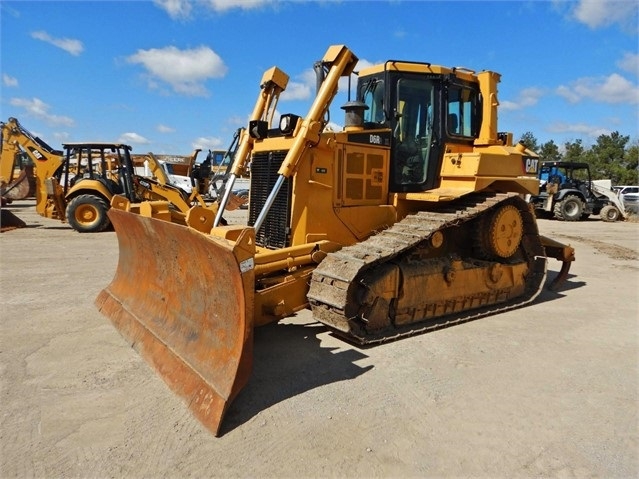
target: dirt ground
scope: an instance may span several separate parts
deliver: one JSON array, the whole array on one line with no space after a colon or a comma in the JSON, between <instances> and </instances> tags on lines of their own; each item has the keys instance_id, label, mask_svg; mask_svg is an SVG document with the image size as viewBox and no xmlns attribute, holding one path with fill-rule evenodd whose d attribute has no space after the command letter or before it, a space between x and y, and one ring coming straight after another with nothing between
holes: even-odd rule
<instances>
[{"instance_id":1,"label":"dirt ground","mask_svg":"<svg viewBox=\"0 0 639 479\"><path fill-rule=\"evenodd\" d=\"M209 434L92 304L96 296L113 278L118 254L115 232L80 235L61 223L36 216L33 200L22 200L9 207L31 227L1 233L0 408L0 477L535 477L584 477L627 478L639 476L639 352L638 347L639 223L605 223L595 218L574 224L540 219L541 233L573 245L578 255L568 281L558 293L545 292L529 307L384 345L361 349L335 338L306 311L278 324L256 330L253 378L229 409L220 439ZM551 261L549 278L559 270L559 262Z\"/></svg>"}]
</instances>

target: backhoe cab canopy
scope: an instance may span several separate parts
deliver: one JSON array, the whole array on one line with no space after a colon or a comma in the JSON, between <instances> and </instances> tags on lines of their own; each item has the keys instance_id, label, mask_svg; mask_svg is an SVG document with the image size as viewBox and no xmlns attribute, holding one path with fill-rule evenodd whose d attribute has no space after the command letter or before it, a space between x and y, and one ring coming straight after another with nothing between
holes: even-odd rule
<instances>
[{"instance_id":1,"label":"backhoe cab canopy","mask_svg":"<svg viewBox=\"0 0 639 479\"><path fill-rule=\"evenodd\" d=\"M133 191L132 180L133 166L130 154L132 147L126 144L101 142L66 143L62 145L65 151L65 160L58 172L58 178L65 178L61 182L65 195L75 182L81 178L102 181L110 192L123 192L128 197L132 197ZM113 181L113 185L108 183Z\"/></svg>"},{"instance_id":2,"label":"backhoe cab canopy","mask_svg":"<svg viewBox=\"0 0 639 479\"><path fill-rule=\"evenodd\" d=\"M540 169L539 178L543 185L547 182L562 184L569 180L578 180L591 182L590 168L588 163L582 162L568 162L554 161L552 162L544 162Z\"/></svg>"}]
</instances>

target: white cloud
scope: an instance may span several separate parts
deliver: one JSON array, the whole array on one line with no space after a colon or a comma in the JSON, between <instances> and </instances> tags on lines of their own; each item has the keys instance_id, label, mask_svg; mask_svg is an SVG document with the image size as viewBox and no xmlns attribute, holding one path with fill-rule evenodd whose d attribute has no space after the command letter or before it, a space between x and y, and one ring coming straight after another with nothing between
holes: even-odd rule
<instances>
[{"instance_id":1,"label":"white cloud","mask_svg":"<svg viewBox=\"0 0 639 479\"><path fill-rule=\"evenodd\" d=\"M154 0L154 4L168 13L171 18L176 19L185 19L189 17L192 9L191 1L187 0Z\"/></svg>"},{"instance_id":2,"label":"white cloud","mask_svg":"<svg viewBox=\"0 0 639 479\"><path fill-rule=\"evenodd\" d=\"M611 129L580 123L571 124L559 122L550 125L547 130L551 133L564 134L568 133L571 134L575 134L575 137L585 136L590 138L595 139L602 135L608 135L612 133Z\"/></svg>"},{"instance_id":3,"label":"white cloud","mask_svg":"<svg viewBox=\"0 0 639 479\"><path fill-rule=\"evenodd\" d=\"M301 73L297 78L301 81L295 82L289 81L286 89L281 96L281 101L304 100L312 99L316 92L316 75L314 69L310 68ZM338 91L347 93L349 84L347 77L341 77L338 83ZM366 60L360 59L356 66L355 71L374 65ZM357 75L351 74L351 87L354 88L357 82Z\"/></svg>"},{"instance_id":4,"label":"white cloud","mask_svg":"<svg viewBox=\"0 0 639 479\"><path fill-rule=\"evenodd\" d=\"M306 100L310 98L315 92L315 73L312 68L308 68L299 75L297 77L299 81L289 81L285 90L281 95L280 99L283 101Z\"/></svg>"},{"instance_id":5,"label":"white cloud","mask_svg":"<svg viewBox=\"0 0 639 479\"><path fill-rule=\"evenodd\" d=\"M248 119L251 115L247 115L247 117L242 117L238 115L234 115L228 118L227 117L226 124L227 124L235 129L239 128L240 127L246 127L248 123Z\"/></svg>"},{"instance_id":6,"label":"white cloud","mask_svg":"<svg viewBox=\"0 0 639 479\"><path fill-rule=\"evenodd\" d=\"M17 79L6 74L2 74L2 82L5 87L17 87L18 85L18 81Z\"/></svg>"},{"instance_id":7,"label":"white cloud","mask_svg":"<svg viewBox=\"0 0 639 479\"><path fill-rule=\"evenodd\" d=\"M290 81L289 82L286 89L281 95L280 98L282 101L303 100L309 99L314 91L311 86L307 83L294 82Z\"/></svg>"},{"instance_id":8,"label":"white cloud","mask_svg":"<svg viewBox=\"0 0 639 479\"><path fill-rule=\"evenodd\" d=\"M223 77L228 70L222 59L212 50L204 45L194 49L180 50L173 46L158 49L138 50L136 54L127 57L128 62L144 66L149 76L149 86L153 88L157 85L155 81L157 79L170 85L175 93L194 96L207 96L208 92L204 85L206 79Z\"/></svg>"},{"instance_id":9,"label":"white cloud","mask_svg":"<svg viewBox=\"0 0 639 479\"><path fill-rule=\"evenodd\" d=\"M53 136L59 143L64 143L68 142L70 138L70 134L67 132L55 132L54 131Z\"/></svg>"},{"instance_id":10,"label":"white cloud","mask_svg":"<svg viewBox=\"0 0 639 479\"><path fill-rule=\"evenodd\" d=\"M516 100L512 101L507 100L505 101L500 101L500 109L505 111L506 110L520 110L520 109L536 105L543 94L543 90L535 87L532 87L521 90Z\"/></svg>"},{"instance_id":11,"label":"white cloud","mask_svg":"<svg viewBox=\"0 0 639 479\"><path fill-rule=\"evenodd\" d=\"M57 38L53 37L44 31L36 31L31 33L32 38L40 40L53 45L65 51L74 56L78 56L83 52L84 48L83 44L80 40L65 38Z\"/></svg>"},{"instance_id":12,"label":"white cloud","mask_svg":"<svg viewBox=\"0 0 639 479\"><path fill-rule=\"evenodd\" d=\"M148 139L134 132L129 132L121 134L117 141L119 143L130 144L149 144L150 142Z\"/></svg>"},{"instance_id":13,"label":"white cloud","mask_svg":"<svg viewBox=\"0 0 639 479\"><path fill-rule=\"evenodd\" d=\"M607 77L591 78L581 78L575 81L569 86L562 85L556 89L557 94L563 97L571 103L576 103L585 99L593 100L597 102L614 104L619 103L626 103L635 104L639 103L639 87L620 75L614 73Z\"/></svg>"},{"instance_id":14,"label":"white cloud","mask_svg":"<svg viewBox=\"0 0 639 479\"><path fill-rule=\"evenodd\" d=\"M271 5L277 3L273 0L206 0L195 2L192 0L153 0L153 3L159 8L167 12L170 17L176 20L182 20L190 18L193 11L194 7L198 7L211 10L217 13L225 13L233 9L252 10L260 8L267 5Z\"/></svg>"},{"instance_id":15,"label":"white cloud","mask_svg":"<svg viewBox=\"0 0 639 479\"><path fill-rule=\"evenodd\" d=\"M366 68L370 67L376 64L378 64L381 62L374 63L369 61L365 59L359 59L357 65L356 63L355 71L359 71Z\"/></svg>"},{"instance_id":16,"label":"white cloud","mask_svg":"<svg viewBox=\"0 0 639 479\"><path fill-rule=\"evenodd\" d=\"M171 127L161 124L160 124L156 126L157 131L161 133L171 133L175 132L175 129Z\"/></svg>"},{"instance_id":17,"label":"white cloud","mask_svg":"<svg viewBox=\"0 0 639 479\"><path fill-rule=\"evenodd\" d=\"M330 121L326 124L326 125L324 129L325 132L338 132L343 130L343 125Z\"/></svg>"},{"instance_id":18,"label":"white cloud","mask_svg":"<svg viewBox=\"0 0 639 479\"><path fill-rule=\"evenodd\" d=\"M44 121L48 124L54 126L74 126L74 120L65 116L56 115L49 113L50 106L37 98L28 99L22 98L13 98L8 102L13 106L24 109L26 115L34 117Z\"/></svg>"},{"instance_id":19,"label":"white cloud","mask_svg":"<svg viewBox=\"0 0 639 479\"><path fill-rule=\"evenodd\" d=\"M192 142L192 148L196 149L199 148L205 151L219 149L223 146L223 142L221 139L213 137L199 137Z\"/></svg>"},{"instance_id":20,"label":"white cloud","mask_svg":"<svg viewBox=\"0 0 639 479\"><path fill-rule=\"evenodd\" d=\"M639 4L633 0L580 0L573 9L572 14L574 18L593 29L618 24L624 29L636 33L637 23L637 17L639 10Z\"/></svg>"},{"instance_id":21,"label":"white cloud","mask_svg":"<svg viewBox=\"0 0 639 479\"><path fill-rule=\"evenodd\" d=\"M639 76L639 54L627 52L623 55L622 59L617 62L617 66L623 70L634 74Z\"/></svg>"},{"instance_id":22,"label":"white cloud","mask_svg":"<svg viewBox=\"0 0 639 479\"><path fill-rule=\"evenodd\" d=\"M259 7L273 3L272 0L208 0L207 4L216 12L224 12L235 8L239 8L243 10L249 10L259 8Z\"/></svg>"}]
</instances>

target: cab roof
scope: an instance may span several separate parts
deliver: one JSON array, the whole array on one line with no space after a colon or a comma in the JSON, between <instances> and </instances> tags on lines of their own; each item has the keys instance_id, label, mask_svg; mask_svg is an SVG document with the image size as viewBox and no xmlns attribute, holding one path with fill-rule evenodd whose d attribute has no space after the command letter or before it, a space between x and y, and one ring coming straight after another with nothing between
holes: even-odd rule
<instances>
[{"instance_id":1,"label":"cab roof","mask_svg":"<svg viewBox=\"0 0 639 479\"><path fill-rule=\"evenodd\" d=\"M383 72L387 70L414 73L425 73L446 75L453 74L462 79L469 81L477 81L476 71L463 67L448 67L432 64L425 62L416 62L397 60L387 60L386 62L359 69L359 76L364 76Z\"/></svg>"}]
</instances>

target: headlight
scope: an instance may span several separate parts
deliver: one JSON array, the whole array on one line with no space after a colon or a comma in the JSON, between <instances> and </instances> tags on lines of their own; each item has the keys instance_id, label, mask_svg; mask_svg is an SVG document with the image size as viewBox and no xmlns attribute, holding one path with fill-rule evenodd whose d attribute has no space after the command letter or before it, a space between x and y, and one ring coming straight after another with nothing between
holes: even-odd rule
<instances>
[{"instance_id":1,"label":"headlight","mask_svg":"<svg viewBox=\"0 0 639 479\"><path fill-rule=\"evenodd\" d=\"M296 127L297 123L300 118L299 116L292 114L285 114L280 117L280 123L279 128L282 135L287 136L291 135L294 131Z\"/></svg>"},{"instance_id":2,"label":"headlight","mask_svg":"<svg viewBox=\"0 0 639 479\"><path fill-rule=\"evenodd\" d=\"M266 138L268 133L268 123L264 121L256 120L251 120L249 123L249 135L255 139L259 139Z\"/></svg>"}]
</instances>

